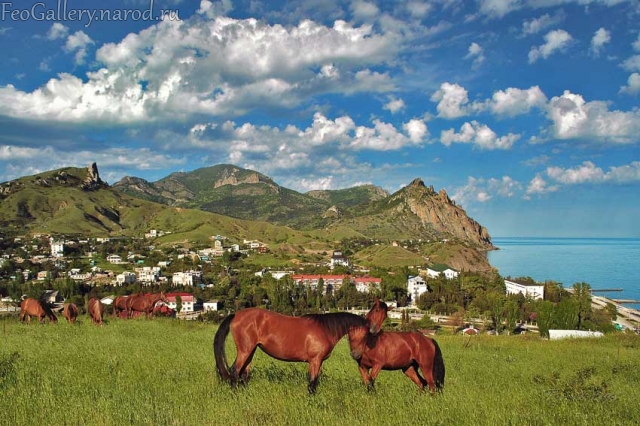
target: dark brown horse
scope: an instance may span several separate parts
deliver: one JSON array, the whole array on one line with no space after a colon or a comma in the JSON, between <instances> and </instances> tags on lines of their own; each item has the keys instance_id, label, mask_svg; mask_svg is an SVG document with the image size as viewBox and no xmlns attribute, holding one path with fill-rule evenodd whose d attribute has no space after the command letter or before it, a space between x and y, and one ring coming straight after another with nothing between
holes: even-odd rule
<instances>
[{"instance_id":1,"label":"dark brown horse","mask_svg":"<svg viewBox=\"0 0 640 426\"><path fill-rule=\"evenodd\" d=\"M78 315L78 311L77 306L73 303L66 303L68 304L64 304L63 311L62 313L64 318L70 323L74 324L76 321Z\"/></svg>"},{"instance_id":2,"label":"dark brown horse","mask_svg":"<svg viewBox=\"0 0 640 426\"><path fill-rule=\"evenodd\" d=\"M92 323L98 325L103 325L104 306L100 299L94 298L90 298L88 305L88 310Z\"/></svg>"},{"instance_id":3,"label":"dark brown horse","mask_svg":"<svg viewBox=\"0 0 640 426\"><path fill-rule=\"evenodd\" d=\"M32 316L38 318L39 323L44 323L46 317L50 322L57 323L57 318L47 304L41 301L31 298L27 298L21 301L20 321L24 321L26 317L28 323L30 323L30 319Z\"/></svg>"},{"instance_id":4,"label":"dark brown horse","mask_svg":"<svg viewBox=\"0 0 640 426\"><path fill-rule=\"evenodd\" d=\"M161 301L166 302L166 297L163 291L162 293L150 294L145 295L141 293L137 295L132 295L128 297L126 301L127 313L127 318L132 318L134 311L140 312L144 312L149 319L152 316L153 310L157 302Z\"/></svg>"},{"instance_id":5,"label":"dark brown horse","mask_svg":"<svg viewBox=\"0 0 640 426\"><path fill-rule=\"evenodd\" d=\"M216 332L213 345L217 370L222 380L230 382L233 388L239 380L246 384L248 381L252 358L258 347L272 357L282 361L309 362L309 393L315 393L323 361L327 359L338 342L352 327L368 325L367 330L373 334L379 333L383 322L387 316L387 305L376 298L374 305L365 318L354 314L341 312L337 313L307 315L300 317L292 317L257 308L250 308L239 311L226 317ZM225 351L225 340L230 330L235 343L237 356L231 368L227 365Z\"/></svg>"},{"instance_id":6,"label":"dark brown horse","mask_svg":"<svg viewBox=\"0 0 640 426\"><path fill-rule=\"evenodd\" d=\"M358 363L359 369L364 382L370 390L373 389L375 380L381 370L402 370L422 391L427 384L431 393L435 394L436 390L440 391L444 388L445 368L442 353L436 341L418 332L382 332L376 335L372 335L366 326L352 327L348 333L351 355ZM422 370L425 378L420 375L418 369Z\"/></svg>"},{"instance_id":7,"label":"dark brown horse","mask_svg":"<svg viewBox=\"0 0 640 426\"><path fill-rule=\"evenodd\" d=\"M112 303L113 309L113 316L117 317L121 317L120 313L122 312L126 312L127 310L126 301L129 296L117 296L114 300L113 305Z\"/></svg>"}]
</instances>

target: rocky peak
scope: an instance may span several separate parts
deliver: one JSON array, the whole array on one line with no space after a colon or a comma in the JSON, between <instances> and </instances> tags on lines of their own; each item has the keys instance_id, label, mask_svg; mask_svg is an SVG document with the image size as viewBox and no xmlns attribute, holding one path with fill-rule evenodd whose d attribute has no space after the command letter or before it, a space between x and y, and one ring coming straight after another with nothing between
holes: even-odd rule
<instances>
[{"instance_id":1,"label":"rocky peak","mask_svg":"<svg viewBox=\"0 0 640 426\"><path fill-rule=\"evenodd\" d=\"M81 185L81 189L88 191L91 191L103 188L108 187L108 184L101 180L98 169L97 165L94 161L87 169L87 175L85 179Z\"/></svg>"},{"instance_id":2,"label":"rocky peak","mask_svg":"<svg viewBox=\"0 0 640 426\"><path fill-rule=\"evenodd\" d=\"M408 185L411 187L425 187L425 185L424 181L420 178L416 178Z\"/></svg>"}]
</instances>

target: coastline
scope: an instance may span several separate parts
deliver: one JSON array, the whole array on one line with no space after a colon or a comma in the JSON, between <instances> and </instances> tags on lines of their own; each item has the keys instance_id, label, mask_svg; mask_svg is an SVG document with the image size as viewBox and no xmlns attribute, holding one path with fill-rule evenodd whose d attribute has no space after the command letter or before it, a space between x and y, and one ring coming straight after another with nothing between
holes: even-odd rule
<instances>
[{"instance_id":1,"label":"coastline","mask_svg":"<svg viewBox=\"0 0 640 426\"><path fill-rule=\"evenodd\" d=\"M640 328L640 311L635 309L629 308L620 303L616 302L609 298L602 296L591 295L593 308L601 309L605 307L608 303L612 304L616 307L618 315L616 321L618 323L631 330L635 330Z\"/></svg>"}]
</instances>

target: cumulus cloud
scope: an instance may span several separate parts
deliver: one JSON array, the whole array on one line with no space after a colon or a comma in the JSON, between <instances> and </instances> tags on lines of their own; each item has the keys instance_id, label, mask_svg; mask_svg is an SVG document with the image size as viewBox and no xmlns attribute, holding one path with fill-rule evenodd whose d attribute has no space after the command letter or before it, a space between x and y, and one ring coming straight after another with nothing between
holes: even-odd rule
<instances>
[{"instance_id":1,"label":"cumulus cloud","mask_svg":"<svg viewBox=\"0 0 640 426\"><path fill-rule=\"evenodd\" d=\"M545 14L537 18L532 19L528 21L524 21L522 27L522 36L528 36L536 34L550 27L557 25L563 21L567 15L561 10L553 15Z\"/></svg>"},{"instance_id":2,"label":"cumulus cloud","mask_svg":"<svg viewBox=\"0 0 640 426\"><path fill-rule=\"evenodd\" d=\"M380 11L376 4L372 2L368 2L363 0L355 0L350 5L354 18L361 21L370 21L374 19L379 15Z\"/></svg>"},{"instance_id":3,"label":"cumulus cloud","mask_svg":"<svg viewBox=\"0 0 640 426\"><path fill-rule=\"evenodd\" d=\"M394 114L406 108L405 102L401 99L397 99L393 97L390 97L388 102L383 106L383 109L387 110Z\"/></svg>"},{"instance_id":4,"label":"cumulus cloud","mask_svg":"<svg viewBox=\"0 0 640 426\"><path fill-rule=\"evenodd\" d=\"M84 63L87 52L87 47L92 44L94 44L94 42L87 34L80 30L71 35L68 36L66 43L64 47L65 51L71 53L75 52L75 63L79 65Z\"/></svg>"},{"instance_id":5,"label":"cumulus cloud","mask_svg":"<svg viewBox=\"0 0 640 426\"><path fill-rule=\"evenodd\" d=\"M635 51L639 51L640 53L640 33L639 33L636 40L632 43L632 46Z\"/></svg>"},{"instance_id":6,"label":"cumulus cloud","mask_svg":"<svg viewBox=\"0 0 640 426\"><path fill-rule=\"evenodd\" d=\"M588 183L600 184L601 183L624 183L640 181L640 161L635 161L627 165L611 167L607 173L590 161L586 161L577 167L564 169L560 167L548 167L546 172L549 178L566 185L572 185Z\"/></svg>"},{"instance_id":7,"label":"cumulus cloud","mask_svg":"<svg viewBox=\"0 0 640 426\"><path fill-rule=\"evenodd\" d=\"M214 2L207 0L201 0L200 6L196 13L206 16L209 20L215 18L219 16L224 16L233 10L234 8L231 0L214 1Z\"/></svg>"},{"instance_id":8,"label":"cumulus cloud","mask_svg":"<svg viewBox=\"0 0 640 426\"><path fill-rule=\"evenodd\" d=\"M547 97L537 85L525 90L516 88L508 88L505 90L496 91L493 95L489 106L492 112L497 115L514 116L529 113L531 109L535 107L541 109L545 109L547 102Z\"/></svg>"},{"instance_id":9,"label":"cumulus cloud","mask_svg":"<svg viewBox=\"0 0 640 426\"><path fill-rule=\"evenodd\" d=\"M609 43L611 40L611 36L609 31L602 27L597 30L591 40L590 53L595 56L598 57L601 51L605 44Z\"/></svg>"},{"instance_id":10,"label":"cumulus cloud","mask_svg":"<svg viewBox=\"0 0 640 426\"><path fill-rule=\"evenodd\" d=\"M431 101L438 102L437 109L439 118L456 118L464 116L468 114L469 106L468 92L465 88L455 83L444 82L441 86L431 97Z\"/></svg>"},{"instance_id":11,"label":"cumulus cloud","mask_svg":"<svg viewBox=\"0 0 640 426\"><path fill-rule=\"evenodd\" d=\"M530 64L535 63L539 58L546 59L554 53L563 51L571 43L572 39L571 35L564 30L555 30L549 32L544 36L545 44L535 47L537 46L532 47L528 56Z\"/></svg>"},{"instance_id":12,"label":"cumulus cloud","mask_svg":"<svg viewBox=\"0 0 640 426\"><path fill-rule=\"evenodd\" d=\"M425 1L416 0L410 1L405 3L405 7L409 12L412 17L417 18L423 18L427 16L432 9L433 5Z\"/></svg>"},{"instance_id":13,"label":"cumulus cloud","mask_svg":"<svg viewBox=\"0 0 640 426\"><path fill-rule=\"evenodd\" d=\"M522 7L522 0L479 0L480 5L479 10L480 13L488 16L494 18L500 18L513 11L518 9Z\"/></svg>"},{"instance_id":14,"label":"cumulus cloud","mask_svg":"<svg viewBox=\"0 0 640 426\"><path fill-rule=\"evenodd\" d=\"M464 59L469 59L473 60L473 66L478 67L485 59L483 48L476 42L472 42L468 49L467 55L465 55Z\"/></svg>"},{"instance_id":15,"label":"cumulus cloud","mask_svg":"<svg viewBox=\"0 0 640 426\"><path fill-rule=\"evenodd\" d=\"M496 197L507 198L513 197L522 192L522 184L506 175L501 178L477 178L469 176L465 185L459 188L455 189L454 193L451 198L459 204L463 205L473 201L484 203Z\"/></svg>"},{"instance_id":16,"label":"cumulus cloud","mask_svg":"<svg viewBox=\"0 0 640 426\"><path fill-rule=\"evenodd\" d=\"M634 73L629 76L626 86L621 86L620 93L624 93L628 94L633 95L640 93L640 73Z\"/></svg>"},{"instance_id":17,"label":"cumulus cloud","mask_svg":"<svg viewBox=\"0 0 640 426\"><path fill-rule=\"evenodd\" d=\"M69 34L69 28L61 23L55 22L50 28L47 33L46 38L50 40L64 39Z\"/></svg>"},{"instance_id":18,"label":"cumulus cloud","mask_svg":"<svg viewBox=\"0 0 640 426\"><path fill-rule=\"evenodd\" d=\"M478 123L477 121L471 121L463 124L460 129L460 133L456 133L454 129L442 131L440 140L445 146L449 146L453 143L471 143L481 149L487 150L504 149L510 149L516 141L520 139L521 135L510 133L499 138L496 133L486 125Z\"/></svg>"},{"instance_id":19,"label":"cumulus cloud","mask_svg":"<svg viewBox=\"0 0 640 426\"><path fill-rule=\"evenodd\" d=\"M622 63L622 66L625 70L630 71L639 71L640 73L640 55L634 55L627 59Z\"/></svg>"},{"instance_id":20,"label":"cumulus cloud","mask_svg":"<svg viewBox=\"0 0 640 426\"><path fill-rule=\"evenodd\" d=\"M559 190L559 186L555 185L549 186L542 176L538 174L530 181L527 187L524 199L529 199L531 195L541 195L547 193L554 192Z\"/></svg>"},{"instance_id":21,"label":"cumulus cloud","mask_svg":"<svg viewBox=\"0 0 640 426\"><path fill-rule=\"evenodd\" d=\"M344 21L337 21L330 27L306 20L291 28L252 19L239 20L225 17L206 19L206 9L202 16L183 21L165 20L138 33L131 33L117 43L107 43L96 50L96 60L104 67L88 74L85 81L65 73L32 92L21 91L10 85L0 88L0 114L21 118L75 122L104 121L126 123L157 120L180 120L195 114L219 116L234 116L258 108L293 108L316 94L335 93L355 93L362 91L384 92L395 89L389 74L371 70L369 66L382 64L398 55L400 39L393 33L378 33L370 26L355 27ZM88 46L93 42L84 32L79 31L67 37L66 51L75 53L76 63L84 62Z\"/></svg>"},{"instance_id":22,"label":"cumulus cloud","mask_svg":"<svg viewBox=\"0 0 640 426\"><path fill-rule=\"evenodd\" d=\"M563 95L552 98L548 106L548 118L553 122L552 129L553 136L559 139L565 139L582 138L608 141L616 143L630 143L637 140L637 136L640 131L640 109L627 112L619 111L609 111L607 102L598 101L586 102L582 96L565 91Z\"/></svg>"}]
</instances>

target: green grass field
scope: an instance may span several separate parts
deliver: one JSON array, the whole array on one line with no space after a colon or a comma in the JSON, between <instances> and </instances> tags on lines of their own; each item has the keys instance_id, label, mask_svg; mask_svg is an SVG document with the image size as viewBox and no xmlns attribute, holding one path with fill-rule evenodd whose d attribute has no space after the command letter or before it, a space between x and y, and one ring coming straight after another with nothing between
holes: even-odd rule
<instances>
[{"instance_id":1,"label":"green grass field","mask_svg":"<svg viewBox=\"0 0 640 426\"><path fill-rule=\"evenodd\" d=\"M87 317L81 317L81 324L70 325L62 321L56 325L21 324L14 318L0 319L0 424L9 425L384 425L627 425L640 423L640 338L630 335L615 335L596 340L545 341L536 335L516 336L438 336L447 370L444 394L435 397L419 393L414 384L400 372L381 372L376 385L377 391L369 394L362 384L355 362L350 359L346 340L341 341L323 367L323 374L316 396L307 395L306 364L279 362L258 351L254 359L252 380L248 387L233 391L216 377L212 351L213 325L164 319L144 320L108 320L104 327L92 326ZM228 356L233 359L233 343L230 337L227 341Z\"/></svg>"}]
</instances>

